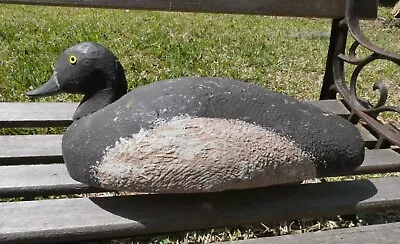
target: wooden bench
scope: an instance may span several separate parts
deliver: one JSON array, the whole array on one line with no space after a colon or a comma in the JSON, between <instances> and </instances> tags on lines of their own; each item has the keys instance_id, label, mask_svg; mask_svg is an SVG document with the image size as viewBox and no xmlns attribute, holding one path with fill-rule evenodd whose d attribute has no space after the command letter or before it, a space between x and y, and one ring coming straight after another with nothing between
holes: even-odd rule
<instances>
[{"instance_id":1,"label":"wooden bench","mask_svg":"<svg viewBox=\"0 0 400 244\"><path fill-rule=\"evenodd\" d=\"M285 185L263 188L221 192L221 193L156 195L150 194L120 196L116 193L90 187L70 179L63 162L61 151L61 135L1 135L0 140L0 199L10 198L14 201L0 203L0 241L14 243L41 243L95 240L140 235L252 224L267 222L382 211L400 208L400 177L386 177L312 184ZM353 121L363 136L366 146L365 162L353 172L347 172L342 175L374 174L400 171L399 131L389 125L379 125L366 115L374 114L349 102L347 91L338 78L343 61L353 62L352 57L343 55L343 39L348 27L357 38L361 37L357 27L358 18L376 18L377 7L375 0L349 0L346 7L345 0L317 0L245 0L226 0L222 1L200 0L144 0L140 1L116 0L112 1L104 0L87 1L81 0L0 0L0 3L9 3L114 8L163 10L170 11L207 12L333 18L331 38L325 77L320 101L309 101L316 105ZM63 127L69 125L77 103L0 103L0 128ZM399 223L289 236L265 238L246 241L267 243L314 242L384 242L400 238ZM385 58L400 64L400 57L370 45L362 36L359 43L367 46L374 52L381 53ZM344 100L335 100L338 91ZM388 133L385 128L391 128L392 134ZM347 21L343 27L343 17ZM100 192L106 194L96 196Z\"/></svg>"}]
</instances>

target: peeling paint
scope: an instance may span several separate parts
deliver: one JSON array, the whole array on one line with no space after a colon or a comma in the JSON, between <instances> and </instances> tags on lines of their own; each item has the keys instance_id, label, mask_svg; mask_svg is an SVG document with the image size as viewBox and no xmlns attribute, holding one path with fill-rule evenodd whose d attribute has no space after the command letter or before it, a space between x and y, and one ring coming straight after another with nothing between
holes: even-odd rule
<instances>
[{"instance_id":1,"label":"peeling paint","mask_svg":"<svg viewBox=\"0 0 400 244\"><path fill-rule=\"evenodd\" d=\"M173 193L209 192L255 187L295 182L316 177L316 170L313 164L313 157L304 151L291 140L263 127L238 120L232 120L212 118L192 118L188 116L180 116L168 121L159 120L155 129L143 130L129 138L122 138L111 148L106 149L103 159L94 166L91 171L102 187L120 190L144 192Z\"/></svg>"}]
</instances>

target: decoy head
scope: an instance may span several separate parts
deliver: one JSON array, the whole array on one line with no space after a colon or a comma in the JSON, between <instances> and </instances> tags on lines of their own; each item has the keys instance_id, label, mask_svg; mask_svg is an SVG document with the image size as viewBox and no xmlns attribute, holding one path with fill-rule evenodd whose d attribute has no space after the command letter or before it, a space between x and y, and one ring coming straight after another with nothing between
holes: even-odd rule
<instances>
[{"instance_id":1,"label":"decoy head","mask_svg":"<svg viewBox=\"0 0 400 244\"><path fill-rule=\"evenodd\" d=\"M74 119L78 119L88 114L92 113L113 102L123 96L127 91L127 83L122 66L114 54L100 44L91 42L83 42L67 49L62 53L56 65L54 72L48 81L40 88L26 92L29 97L50 96L63 92L68 93L83 94L85 95L80 105L74 115Z\"/></svg>"}]
</instances>

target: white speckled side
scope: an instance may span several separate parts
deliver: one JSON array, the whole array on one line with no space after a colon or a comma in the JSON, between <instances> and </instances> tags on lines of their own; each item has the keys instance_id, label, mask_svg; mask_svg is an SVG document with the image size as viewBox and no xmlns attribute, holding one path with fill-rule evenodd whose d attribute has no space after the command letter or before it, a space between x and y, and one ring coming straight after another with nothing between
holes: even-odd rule
<instances>
[{"instance_id":1,"label":"white speckled side","mask_svg":"<svg viewBox=\"0 0 400 244\"><path fill-rule=\"evenodd\" d=\"M231 120L212 118L192 118L183 116L167 121L158 121L155 128L150 130L143 130L127 139L122 138L115 146L106 150L102 161L92 168L92 172L102 187L120 190L142 192L175 193L208 192L245 188L256 187L295 182L316 177L316 170L312 162L314 158L302 150L292 141L272 131L267 130L262 127L237 120Z\"/></svg>"}]
</instances>

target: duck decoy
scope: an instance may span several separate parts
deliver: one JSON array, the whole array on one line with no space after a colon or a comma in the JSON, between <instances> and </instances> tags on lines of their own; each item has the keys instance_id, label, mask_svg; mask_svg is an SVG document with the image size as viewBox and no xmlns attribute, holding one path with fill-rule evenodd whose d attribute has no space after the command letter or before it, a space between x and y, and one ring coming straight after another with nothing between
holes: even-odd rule
<instances>
[{"instance_id":1,"label":"duck decoy","mask_svg":"<svg viewBox=\"0 0 400 244\"><path fill-rule=\"evenodd\" d=\"M139 87L128 93L123 67L113 53L98 43L84 42L67 49L62 53L48 82L41 87L26 94L31 97L53 95L61 92L85 94L73 117L73 122L64 133L62 141L63 157L69 173L74 179L92 186L115 190L161 193L182 193L209 192L292 183L312 178L329 176L354 169L364 161L364 143L355 126L341 117L296 99L247 82L221 78L184 78L164 80Z\"/></svg>"}]
</instances>

